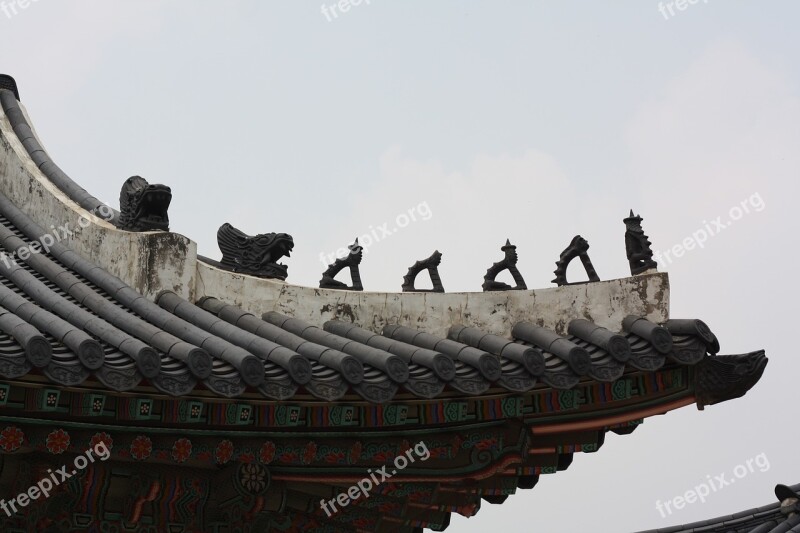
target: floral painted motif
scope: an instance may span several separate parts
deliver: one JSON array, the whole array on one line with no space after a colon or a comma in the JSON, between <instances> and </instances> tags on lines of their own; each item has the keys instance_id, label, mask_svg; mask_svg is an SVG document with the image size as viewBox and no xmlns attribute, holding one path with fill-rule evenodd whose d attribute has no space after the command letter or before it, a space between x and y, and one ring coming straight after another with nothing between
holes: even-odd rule
<instances>
[{"instance_id":1,"label":"floral painted motif","mask_svg":"<svg viewBox=\"0 0 800 533\"><path fill-rule=\"evenodd\" d=\"M233 443L229 440L224 440L219 443L215 450L215 459L218 464L224 464L228 463L231 459L233 455L234 447Z\"/></svg>"},{"instance_id":2,"label":"floral painted motif","mask_svg":"<svg viewBox=\"0 0 800 533\"><path fill-rule=\"evenodd\" d=\"M210 461L212 458L212 453L208 451L203 451L195 453L195 458L199 460L200 461Z\"/></svg>"},{"instance_id":3,"label":"floral painted motif","mask_svg":"<svg viewBox=\"0 0 800 533\"><path fill-rule=\"evenodd\" d=\"M381 463L387 463L394 460L395 454L391 452L386 451L382 451L374 454L369 460L375 461Z\"/></svg>"},{"instance_id":4,"label":"floral painted motif","mask_svg":"<svg viewBox=\"0 0 800 533\"><path fill-rule=\"evenodd\" d=\"M274 443L270 441L266 441L262 446L259 452L259 460L263 463L268 464L272 462L274 458L276 450L276 447Z\"/></svg>"},{"instance_id":5,"label":"floral painted motif","mask_svg":"<svg viewBox=\"0 0 800 533\"><path fill-rule=\"evenodd\" d=\"M92 438L90 442L90 448L94 450L101 442L104 443L105 447L109 450L113 449L113 439L108 433L104 432L100 432L95 434Z\"/></svg>"},{"instance_id":6,"label":"floral painted motif","mask_svg":"<svg viewBox=\"0 0 800 533\"><path fill-rule=\"evenodd\" d=\"M4 429L0 434L0 447L7 453L15 451L21 447L25 439L24 434L18 427L10 426Z\"/></svg>"},{"instance_id":7,"label":"floral painted motif","mask_svg":"<svg viewBox=\"0 0 800 533\"><path fill-rule=\"evenodd\" d=\"M252 463L242 465L240 469L240 480L243 487L250 492L256 494L260 493L267 488L267 473L265 468L258 464Z\"/></svg>"},{"instance_id":8,"label":"floral painted motif","mask_svg":"<svg viewBox=\"0 0 800 533\"><path fill-rule=\"evenodd\" d=\"M252 453L243 453L238 456L238 461L242 463L251 463L255 462L255 455Z\"/></svg>"},{"instance_id":9,"label":"floral painted motif","mask_svg":"<svg viewBox=\"0 0 800 533\"><path fill-rule=\"evenodd\" d=\"M289 450L277 456L280 463L288 464L292 464L296 463L299 459L299 454L293 450Z\"/></svg>"},{"instance_id":10,"label":"floral painted motif","mask_svg":"<svg viewBox=\"0 0 800 533\"><path fill-rule=\"evenodd\" d=\"M151 454L153 449L152 442L148 436L137 436L133 441L130 447L130 452L133 457L138 460L146 460Z\"/></svg>"},{"instance_id":11,"label":"floral painted motif","mask_svg":"<svg viewBox=\"0 0 800 533\"><path fill-rule=\"evenodd\" d=\"M54 454L61 454L65 452L69 446L70 442L70 435L62 429L58 429L51 432L47 437L46 442L46 446L49 451Z\"/></svg>"},{"instance_id":12,"label":"floral painted motif","mask_svg":"<svg viewBox=\"0 0 800 533\"><path fill-rule=\"evenodd\" d=\"M192 444L190 440L185 438L182 438L175 441L172 450L172 457L175 461L180 463L184 462L191 456L192 450Z\"/></svg>"},{"instance_id":13,"label":"floral painted motif","mask_svg":"<svg viewBox=\"0 0 800 533\"><path fill-rule=\"evenodd\" d=\"M323 461L327 463L340 464L344 464L346 456L344 452L330 452L323 456ZM351 459L351 463L353 462Z\"/></svg>"},{"instance_id":14,"label":"floral painted motif","mask_svg":"<svg viewBox=\"0 0 800 533\"><path fill-rule=\"evenodd\" d=\"M360 441L356 441L351 448L349 452L349 462L352 464L356 464L360 461L362 453L362 445Z\"/></svg>"},{"instance_id":15,"label":"floral painted motif","mask_svg":"<svg viewBox=\"0 0 800 533\"><path fill-rule=\"evenodd\" d=\"M313 442L309 442L305 447L303 453L302 460L304 464L309 464L313 462L316 457L317 449L317 445Z\"/></svg>"}]
</instances>

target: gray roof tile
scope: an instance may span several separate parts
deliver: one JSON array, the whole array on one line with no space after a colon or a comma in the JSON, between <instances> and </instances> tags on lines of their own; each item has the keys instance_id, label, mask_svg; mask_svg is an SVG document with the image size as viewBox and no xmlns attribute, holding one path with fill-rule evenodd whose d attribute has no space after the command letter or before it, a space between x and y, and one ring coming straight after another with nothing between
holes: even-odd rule
<instances>
[{"instance_id":1,"label":"gray roof tile","mask_svg":"<svg viewBox=\"0 0 800 533\"><path fill-rule=\"evenodd\" d=\"M58 354L46 375L57 383L71 384L92 376L113 390L129 390L145 379L162 392L174 395L189 394L200 382L220 396L234 397L251 388L270 398L286 400L301 390L331 402L351 391L372 402L390 401L401 387L419 397L432 399L448 388L466 395L480 394L495 386L513 393L529 390L539 382L558 389L570 389L583 378L606 382L617 380L628 367L648 371L660 368L668 359L681 364L697 364L718 342L700 321L671 321L666 328L634 316L626 320L626 332L611 332L582 319L571 322L568 338L531 323L518 323L513 329L514 338L508 339L454 323L446 339L400 325L385 326L382 335L345 323L312 324L274 312L266 313L262 319L213 298L205 298L195 305L168 291L152 303L120 280L59 243L54 244L48 253L34 254L25 261L0 266L0 305L7 310L8 342L19 347L0 351L0 374L19 377L33 369L22 347L32 340ZM43 235L45 231L0 194L0 239L8 250L24 246Z\"/></svg>"}]
</instances>

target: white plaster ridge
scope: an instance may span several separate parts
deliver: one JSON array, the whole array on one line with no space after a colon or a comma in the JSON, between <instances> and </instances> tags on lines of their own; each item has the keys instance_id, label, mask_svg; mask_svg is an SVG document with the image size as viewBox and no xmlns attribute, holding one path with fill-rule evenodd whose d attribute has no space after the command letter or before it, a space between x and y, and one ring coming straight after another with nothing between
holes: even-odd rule
<instances>
[{"instance_id":1,"label":"white plaster ridge","mask_svg":"<svg viewBox=\"0 0 800 533\"><path fill-rule=\"evenodd\" d=\"M529 321L565 334L569 321L576 318L585 318L614 331L622 331L622 320L629 315L643 316L659 324L669 319L669 282L667 273L656 273L620 279L534 290L516 291L444 293L406 293L360 292L305 287L228 272L198 261L196 297L211 296L239 307L260 317L261 313L273 310L317 324L334 319L345 320L379 333L385 324L397 324L424 329L430 333L444 337L452 324L462 324L475 327L487 332L508 337L514 324L521 321Z\"/></svg>"},{"instance_id":2,"label":"white plaster ridge","mask_svg":"<svg viewBox=\"0 0 800 533\"><path fill-rule=\"evenodd\" d=\"M187 299L192 297L196 267L196 243L179 234L159 232L133 233L123 231L83 209L63 193L41 172L15 134L5 113L0 107L0 190L19 208L45 229L67 225L75 233L63 235L61 241L81 255L118 277L143 294L152 298L162 289L169 288ZM83 227L78 223L82 217L91 221L88 225L84 222ZM125 179L120 179L121 186Z\"/></svg>"},{"instance_id":3,"label":"white plaster ridge","mask_svg":"<svg viewBox=\"0 0 800 533\"><path fill-rule=\"evenodd\" d=\"M225 271L197 260L196 242L176 233L153 232L137 233L122 231L84 210L63 193L40 171L14 133L6 116L0 108L0 191L44 228L69 224L75 232L62 240L75 251L121 279L152 300L160 290L168 289L191 301L210 295L259 316L264 312L274 310L318 324L331 319L348 320L378 333L386 323L420 327L433 334L444 337L451 325L459 323L507 337L516 322L529 321L554 330L563 335L570 320L583 317L614 331L620 331L622 320L631 313L660 323L669 319L669 281L666 273L648 273L636 277L536 290L462 293L404 293L360 292L310 288ZM78 223L82 216L92 222L82 229Z\"/></svg>"}]
</instances>

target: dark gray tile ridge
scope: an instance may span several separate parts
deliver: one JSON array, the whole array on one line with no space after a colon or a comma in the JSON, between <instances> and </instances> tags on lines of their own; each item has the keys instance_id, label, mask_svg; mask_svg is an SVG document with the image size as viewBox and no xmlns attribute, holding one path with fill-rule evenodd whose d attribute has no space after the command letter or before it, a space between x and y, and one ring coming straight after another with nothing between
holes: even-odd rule
<instances>
[{"instance_id":1,"label":"dark gray tile ridge","mask_svg":"<svg viewBox=\"0 0 800 533\"><path fill-rule=\"evenodd\" d=\"M333 320L326 322L323 326L324 330L341 337L349 339L365 345L374 347L402 358L409 365L416 364L429 369L435 374L437 378L446 382L455 378L455 366L451 358L439 352L423 348L396 340L391 339L369 331L347 322Z\"/></svg>"},{"instance_id":2,"label":"dark gray tile ridge","mask_svg":"<svg viewBox=\"0 0 800 533\"><path fill-rule=\"evenodd\" d=\"M386 351L363 344L328 332L321 328L314 326L296 318L292 318L272 310L262 315L263 320L310 341L333 348L353 356L360 360L364 364L369 365L385 374L394 382L400 384L405 383L408 379L408 365L403 359Z\"/></svg>"},{"instance_id":3,"label":"dark gray tile ridge","mask_svg":"<svg viewBox=\"0 0 800 533\"><path fill-rule=\"evenodd\" d=\"M116 277L83 258L60 243L55 243L50 248L50 254L68 269L73 270L104 291L112 298L144 319L140 320L120 307L116 306L120 314L113 310L108 311L117 315L121 322L135 323L143 334L152 331L145 325L149 323L164 331L151 336L156 341L165 332L209 353L213 357L229 362L241 373L242 378L247 385L256 387L262 384L265 378L263 361L249 352L195 326L173 315L147 299ZM38 239L46 232L17 208L4 195L0 194L0 211L5 216L30 239ZM204 370L205 366L200 366L197 370ZM200 356L201 352L195 352L195 356Z\"/></svg>"},{"instance_id":4,"label":"dark gray tile ridge","mask_svg":"<svg viewBox=\"0 0 800 533\"><path fill-rule=\"evenodd\" d=\"M15 263L6 264L0 260L0 274L18 287L36 303L42 307L61 317L75 326L118 348L135 361L140 372L146 377L150 378L156 375L160 366L160 359L153 349L140 341L136 341L131 336L100 318L95 316L51 290L23 268Z\"/></svg>"},{"instance_id":5,"label":"dark gray tile ridge","mask_svg":"<svg viewBox=\"0 0 800 533\"><path fill-rule=\"evenodd\" d=\"M349 384L356 385L362 382L364 378L364 371L363 364L354 357L332 348L311 342L303 338L264 321L252 314L212 297L204 297L198 302L198 306L225 321L243 330L286 347L302 355L309 360L339 372Z\"/></svg>"},{"instance_id":6,"label":"dark gray tile ridge","mask_svg":"<svg viewBox=\"0 0 800 533\"><path fill-rule=\"evenodd\" d=\"M508 359L501 359L501 368L502 372L501 377L496 383L510 391L517 392L525 392L530 390L536 386L538 379L531 374L523 365L515 361Z\"/></svg>"},{"instance_id":7,"label":"dark gray tile ridge","mask_svg":"<svg viewBox=\"0 0 800 533\"><path fill-rule=\"evenodd\" d=\"M42 332L50 334L54 339L68 348L75 353L83 365L90 370L95 370L103 366L105 359L105 354L101 345L84 331L78 328L54 314L25 299L4 285L0 283L0 304Z\"/></svg>"},{"instance_id":8,"label":"dark gray tile ridge","mask_svg":"<svg viewBox=\"0 0 800 533\"><path fill-rule=\"evenodd\" d=\"M711 330L706 323L698 319L670 319L663 325L667 330L674 335L679 335L696 336L701 338L706 343L708 352L712 354L717 354L720 350L719 342L716 336Z\"/></svg>"},{"instance_id":9,"label":"dark gray tile ridge","mask_svg":"<svg viewBox=\"0 0 800 533\"><path fill-rule=\"evenodd\" d=\"M281 345L238 328L180 297L172 291L162 291L156 298L157 303L164 309L198 327L222 338L284 369L294 381L301 385L307 384L311 379L311 367L308 361L298 353Z\"/></svg>"},{"instance_id":10,"label":"dark gray tile ridge","mask_svg":"<svg viewBox=\"0 0 800 533\"><path fill-rule=\"evenodd\" d=\"M539 379L547 385L555 389L564 390L573 389L580 381L581 377L576 374L565 361L549 352L540 350L545 360L545 372ZM539 350L539 348L516 338L515 343L525 346L532 347Z\"/></svg>"},{"instance_id":11,"label":"dark gray tile ridge","mask_svg":"<svg viewBox=\"0 0 800 533\"><path fill-rule=\"evenodd\" d=\"M624 331L635 334L649 342L657 352L667 355L672 351L673 345L673 338L668 329L652 322L643 317L631 315L625 318L622 323Z\"/></svg>"},{"instance_id":12,"label":"dark gray tile ridge","mask_svg":"<svg viewBox=\"0 0 800 533\"><path fill-rule=\"evenodd\" d=\"M680 364L689 365L697 364L705 358L707 354L708 345L698 336L692 335L683 335L673 334L673 347L671 351L667 356L672 360Z\"/></svg>"},{"instance_id":13,"label":"dark gray tile ridge","mask_svg":"<svg viewBox=\"0 0 800 533\"><path fill-rule=\"evenodd\" d=\"M534 377L539 377L543 375L546 367L544 357L541 351L531 346L518 344L512 340L484 332L479 329L458 324L451 326L448 332L448 337L453 340L493 354L500 357L514 361L520 364Z\"/></svg>"},{"instance_id":14,"label":"dark gray tile ridge","mask_svg":"<svg viewBox=\"0 0 800 533\"><path fill-rule=\"evenodd\" d=\"M607 352L616 360L625 363L631 358L632 354L631 347L625 336L618 334L585 319L575 319L569 322L567 330L569 334L581 339L601 348Z\"/></svg>"},{"instance_id":15,"label":"dark gray tile ridge","mask_svg":"<svg viewBox=\"0 0 800 533\"><path fill-rule=\"evenodd\" d=\"M50 344L40 332L34 327L4 307L0 307L0 331L14 338L23 348L27 359L33 367L40 368L48 367L52 360L52 348Z\"/></svg>"},{"instance_id":16,"label":"dark gray tile ridge","mask_svg":"<svg viewBox=\"0 0 800 533\"><path fill-rule=\"evenodd\" d=\"M55 164L35 137L13 92L6 89L0 89L0 102L12 128L15 134L36 165L55 186L84 209L97 215L101 207L113 211L112 221L115 225L119 215L117 211L112 209L86 191L74 181L59 167Z\"/></svg>"},{"instance_id":17,"label":"dark gray tile ridge","mask_svg":"<svg viewBox=\"0 0 800 533\"><path fill-rule=\"evenodd\" d=\"M427 399L433 399L443 392L447 383L437 377L433 370L419 365L415 363L409 363L409 380L403 384L404 388L416 396Z\"/></svg>"},{"instance_id":18,"label":"dark gray tile ridge","mask_svg":"<svg viewBox=\"0 0 800 533\"><path fill-rule=\"evenodd\" d=\"M383 335L390 338L442 353L478 371L479 375L484 379L491 382L497 381L501 376L501 370L498 358L494 355L465 344L448 339L435 336L429 333L404 326L394 325L385 325L382 331Z\"/></svg>"},{"instance_id":19,"label":"dark gray tile ridge","mask_svg":"<svg viewBox=\"0 0 800 533\"><path fill-rule=\"evenodd\" d=\"M512 327L512 335L516 338L531 343L544 351L548 352L565 361L578 376L588 376L591 371L592 361L587 351L574 343L550 330L528 322L519 322Z\"/></svg>"},{"instance_id":20,"label":"dark gray tile ridge","mask_svg":"<svg viewBox=\"0 0 800 533\"><path fill-rule=\"evenodd\" d=\"M368 401L375 403L384 403L389 401L394 398L399 388L399 384L391 379L387 374L367 364L363 366L365 370L364 379L361 383L352 386L354 391Z\"/></svg>"},{"instance_id":21,"label":"dark gray tile ridge","mask_svg":"<svg viewBox=\"0 0 800 533\"><path fill-rule=\"evenodd\" d=\"M692 523L638 532L639 533L691 533L707 531L718 531L723 532L738 531L744 531L748 533L787 533L794 527L800 524L800 513L787 520L780 510L780 503L772 503L761 507L739 512L732 515L725 515ZM800 483L789 487L794 492L800 493ZM747 525L747 529L741 529L742 525ZM738 525L737 529L731 529Z\"/></svg>"},{"instance_id":22,"label":"dark gray tile ridge","mask_svg":"<svg viewBox=\"0 0 800 533\"><path fill-rule=\"evenodd\" d=\"M627 364L632 367L644 371L654 371L664 366L666 362L666 355L656 350L654 346L645 339L633 333L627 333L626 338L631 345L632 355Z\"/></svg>"},{"instance_id":23,"label":"dark gray tile ridge","mask_svg":"<svg viewBox=\"0 0 800 533\"><path fill-rule=\"evenodd\" d=\"M407 381L403 383L403 387L416 396L428 399L434 398L444 390L446 383L452 381L456 374L456 367L452 359L443 354L390 339L361 328L351 323L335 320L324 323L322 328L328 332L357 342L383 350L399 357L407 363L409 371L409 376Z\"/></svg>"},{"instance_id":24,"label":"dark gray tile ridge","mask_svg":"<svg viewBox=\"0 0 800 533\"><path fill-rule=\"evenodd\" d=\"M567 339L586 350L590 357L592 364L589 376L593 379L600 382L613 382L620 378L625 372L625 363L619 361L615 359L606 351L603 348L572 335L568 335Z\"/></svg>"},{"instance_id":25,"label":"dark gray tile ridge","mask_svg":"<svg viewBox=\"0 0 800 533\"><path fill-rule=\"evenodd\" d=\"M778 524L778 522L774 520L769 521L764 523L754 529L751 530L747 533L770 533Z\"/></svg>"}]
</instances>

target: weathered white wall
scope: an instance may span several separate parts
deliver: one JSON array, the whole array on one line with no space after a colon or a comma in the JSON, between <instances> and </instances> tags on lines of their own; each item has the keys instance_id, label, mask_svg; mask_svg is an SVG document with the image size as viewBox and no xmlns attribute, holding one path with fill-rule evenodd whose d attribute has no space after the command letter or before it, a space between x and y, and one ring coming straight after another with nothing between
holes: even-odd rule
<instances>
[{"instance_id":1,"label":"weathered white wall","mask_svg":"<svg viewBox=\"0 0 800 533\"><path fill-rule=\"evenodd\" d=\"M190 300L210 295L259 315L266 311L275 310L318 324L333 318L351 321L377 332L386 324L400 324L412 327L423 326L433 334L444 336L451 324L461 323L506 337L515 323L526 319L563 334L570 319L582 317L619 332L624 316L635 313L660 323L668 318L669 284L667 275L657 273L610 281L537 290L482 293L396 293L354 292L309 288L227 272L197 261L196 243L179 234L158 232L140 233L123 232L85 211L68 198L39 171L13 132L5 115L0 108L0 190L44 228L68 226L73 233L62 240L80 254L122 279L140 292L152 299L161 289L169 289ZM88 217L91 222L85 229L79 223L81 217Z\"/></svg>"},{"instance_id":2,"label":"weathered white wall","mask_svg":"<svg viewBox=\"0 0 800 533\"><path fill-rule=\"evenodd\" d=\"M190 299L196 268L196 243L179 234L158 232L138 233L124 232L85 211L65 195L42 174L14 133L4 112L0 109L0 191L45 229L50 231L78 253L120 278L143 294L152 297L161 289L168 288ZM79 222L82 217L91 219L91 223L82 228ZM51 225L58 229L66 224L72 235L62 230L50 230Z\"/></svg>"},{"instance_id":3,"label":"weathered white wall","mask_svg":"<svg viewBox=\"0 0 800 533\"><path fill-rule=\"evenodd\" d=\"M198 263L196 297L212 296L256 314L274 310L318 324L333 318L350 321L377 332L386 324L398 324L414 327L424 326L425 331L445 337L448 327L457 323L473 326L498 335L509 336L514 323L524 320L534 322L563 334L569 321L575 318L585 318L615 331L620 331L622 320L629 314L641 315L656 322L668 320L669 298L669 284L667 273L658 273L601 282L536 290L477 293L399 293L357 292L309 288L227 272L203 263Z\"/></svg>"}]
</instances>

